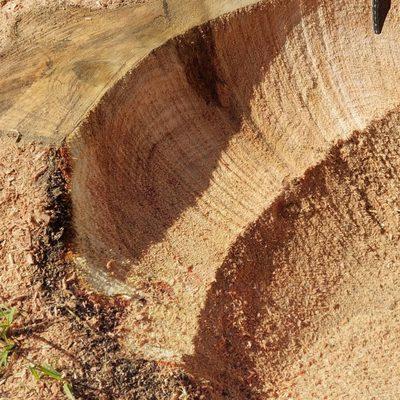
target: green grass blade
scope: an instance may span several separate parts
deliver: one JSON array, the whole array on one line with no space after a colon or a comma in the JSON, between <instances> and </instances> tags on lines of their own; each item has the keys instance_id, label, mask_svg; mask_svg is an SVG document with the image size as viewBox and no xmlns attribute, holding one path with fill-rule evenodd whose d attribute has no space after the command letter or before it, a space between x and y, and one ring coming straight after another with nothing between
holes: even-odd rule
<instances>
[{"instance_id":1,"label":"green grass blade","mask_svg":"<svg viewBox=\"0 0 400 400\"><path fill-rule=\"evenodd\" d=\"M9 352L5 350L2 350L0 353L0 368L7 366L9 354Z\"/></svg>"},{"instance_id":2,"label":"green grass blade","mask_svg":"<svg viewBox=\"0 0 400 400\"><path fill-rule=\"evenodd\" d=\"M76 400L73 394L71 385L67 382L63 384L63 389L64 393L66 396L68 400Z\"/></svg>"},{"instance_id":3,"label":"green grass blade","mask_svg":"<svg viewBox=\"0 0 400 400\"><path fill-rule=\"evenodd\" d=\"M15 345L12 343L10 343L3 347L1 351L0 352L0 368L5 367L6 367L8 363L8 359Z\"/></svg>"},{"instance_id":4,"label":"green grass blade","mask_svg":"<svg viewBox=\"0 0 400 400\"><path fill-rule=\"evenodd\" d=\"M6 322L9 326L10 325L13 323L15 316L17 312L17 309L13 307L12 308L8 308L3 305L1 305L0 308L0 318L5 320L5 324Z\"/></svg>"},{"instance_id":5,"label":"green grass blade","mask_svg":"<svg viewBox=\"0 0 400 400\"><path fill-rule=\"evenodd\" d=\"M60 373L50 366L48 365L40 365L36 367L42 374L46 376L54 379L60 381L62 380L62 377L61 373Z\"/></svg>"},{"instance_id":6,"label":"green grass blade","mask_svg":"<svg viewBox=\"0 0 400 400\"><path fill-rule=\"evenodd\" d=\"M5 317L9 325L11 325L13 323L15 316L17 312L16 308L12 307L13 308L8 309L6 314Z\"/></svg>"},{"instance_id":7,"label":"green grass blade","mask_svg":"<svg viewBox=\"0 0 400 400\"><path fill-rule=\"evenodd\" d=\"M29 370L37 382L38 381L41 379L41 375L40 371L37 370L35 366L28 366Z\"/></svg>"}]
</instances>

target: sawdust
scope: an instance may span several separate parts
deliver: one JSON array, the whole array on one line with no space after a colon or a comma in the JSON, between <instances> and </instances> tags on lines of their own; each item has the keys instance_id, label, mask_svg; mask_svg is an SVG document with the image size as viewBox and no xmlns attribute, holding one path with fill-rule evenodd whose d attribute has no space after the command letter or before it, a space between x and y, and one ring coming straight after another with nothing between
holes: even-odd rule
<instances>
[{"instance_id":1,"label":"sawdust","mask_svg":"<svg viewBox=\"0 0 400 400\"><path fill-rule=\"evenodd\" d=\"M309 2L267 2L191 30L154 51L103 97L71 142L73 158L72 191L74 214L76 263L92 286L108 294L126 293L132 296L132 308L122 323L127 332L123 344L147 358L183 365L196 377L211 381L216 399L282 398L289 393L285 382L299 381L298 396L310 396L310 392L341 395L340 388L328 378L317 390L295 376L303 351L306 359L315 339L329 338L340 322L329 319L347 309L349 319L360 317L360 310L350 312L350 304L367 301L368 296L359 292L373 283L359 278L359 288L344 289L362 265L371 278L380 246L387 251L396 241L395 228L386 236L384 225L396 223L397 214L386 210L385 201L391 201L390 211L396 206L397 114L384 116L400 102L398 90L391 82L398 80L398 69L392 58L400 49L391 35L391 21L386 26L387 36L375 39L371 30L369 7L361 1L350 8L343 2ZM368 380L350 384L364 393L375 392L381 395L387 389L384 382L373 387ZM351 38L343 33L343 18L352 27ZM379 299L371 285L371 304ZM140 298L145 298L146 305L140 308ZM353 252L366 254L359 260ZM330 302L343 289L342 297ZM359 62L375 57L373 62Z\"/></svg>"},{"instance_id":2,"label":"sawdust","mask_svg":"<svg viewBox=\"0 0 400 400\"><path fill-rule=\"evenodd\" d=\"M33 284L32 278L35 270L35 249L37 238L44 235L51 216L47 208L47 195L44 189L47 173L50 148L39 143L17 143L18 137L1 137L0 152L0 188L1 192L0 251L0 293L1 303L10 306L15 306L19 311L15 329L30 327L36 333L36 326L40 327L39 332L48 326L54 318L50 315L48 309L43 306L43 295L38 284ZM24 354L28 352L25 358L14 353L11 357L12 367L12 372L8 371L0 377L0 394L6 398L37 398L37 389L32 379L29 378L26 366L38 358L44 357L44 362L57 355L49 346L45 346L29 335L22 345L18 347L18 353ZM55 394L57 387L45 387L41 393L44 395ZM51 340L51 331L42 337Z\"/></svg>"},{"instance_id":3,"label":"sawdust","mask_svg":"<svg viewBox=\"0 0 400 400\"><path fill-rule=\"evenodd\" d=\"M4 219L1 264L5 303L22 309L13 331L19 342L1 382L4 395L19 398L62 398L59 385L44 380L38 386L26 372L26 362L53 362L72 384L77 397L84 399L172 399L197 398L223 400L358 398L397 399L399 386L398 273L399 174L400 96L397 87L399 46L396 12L391 13L383 36L372 37L369 6L363 1L307 1L267 1L191 30L156 49L105 94L66 146L58 150L5 137L1 151ZM9 2L14 18L3 37L17 37L21 3ZM77 63L76 78L89 81L93 66ZM84 7L104 5L81 2ZM344 19L351 31L343 30Z\"/></svg>"},{"instance_id":4,"label":"sawdust","mask_svg":"<svg viewBox=\"0 0 400 400\"><path fill-rule=\"evenodd\" d=\"M184 393L190 393L191 398L200 398L199 390L189 377L180 370L174 369L138 358L134 353L124 351L119 344L119 337L124 334L118 325L128 306L127 300L121 297L107 298L86 291L82 288L71 264L67 261L68 243L72 234L68 225L70 219L68 186L64 176L68 169L68 164L63 158L65 151L59 151L37 142L27 143L16 137L2 137L0 144L0 204L2 218L0 228L0 302L8 307L15 306L19 312L8 334L16 344L11 354L7 367L0 371L0 397L14 399L66 399L58 382L45 379L37 383L28 369L29 365L48 364L60 371L71 384L76 399L119 399L134 398L146 400L150 398L163 399L178 398Z\"/></svg>"},{"instance_id":5,"label":"sawdust","mask_svg":"<svg viewBox=\"0 0 400 400\"><path fill-rule=\"evenodd\" d=\"M203 311L212 285L232 246L240 235L263 214L291 181L301 178L307 170L322 161L338 141L348 139L355 130L363 130L374 120L378 120L400 103L398 87L399 70L395 60L400 54L396 12L391 13L382 36L375 36L371 28L370 5L360 0L348 7L347 1L292 1L288 4L282 1L265 2L233 13L191 30L157 48L106 93L69 141L73 160L72 186L75 262L93 288L107 294L128 294L136 305L144 297L147 305L127 315L125 345L147 358L179 364L196 352L195 339L204 327L198 317ZM343 32L343 20L347 21L352 30Z\"/></svg>"},{"instance_id":6,"label":"sawdust","mask_svg":"<svg viewBox=\"0 0 400 400\"><path fill-rule=\"evenodd\" d=\"M291 184L233 246L217 275L202 313L195 355L186 359L192 373L212 380L217 388L215 398L254 399L264 398L295 399L356 398L396 399L400 380L397 371L400 365L399 342L399 233L398 229L400 200L399 187L400 158L398 153L400 136L400 117L397 111L362 132L356 132L349 141L334 147L324 162L308 170L303 178Z\"/></svg>"}]
</instances>

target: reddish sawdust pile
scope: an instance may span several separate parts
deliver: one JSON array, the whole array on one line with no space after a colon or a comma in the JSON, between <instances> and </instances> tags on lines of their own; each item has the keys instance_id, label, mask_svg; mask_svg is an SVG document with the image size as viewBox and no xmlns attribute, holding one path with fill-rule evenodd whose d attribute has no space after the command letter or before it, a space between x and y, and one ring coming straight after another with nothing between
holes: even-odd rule
<instances>
[{"instance_id":1,"label":"reddish sawdust pile","mask_svg":"<svg viewBox=\"0 0 400 400\"><path fill-rule=\"evenodd\" d=\"M302 1L265 1L256 6L243 9L188 31L151 52L103 96L70 140L75 162L73 180L74 224L76 228L76 261L87 274L89 283L104 293L146 294L147 306L141 315L134 311L126 319L126 345L131 348L139 343L137 351L147 358L176 362L195 351L193 343L203 326L198 319L208 296L208 291L230 248L245 229L262 215L287 184L323 159L337 140L348 138L356 128L363 129L375 118L381 117L400 102L396 84L399 70L393 61L400 52L395 19L390 19L385 35L378 38L371 32L369 6L361 0L350 6L344 1ZM206 360L203 369L211 369ZM160 292L162 287L164 296L154 296ZM209 307L214 303L210 293ZM348 23L343 31L343 19Z\"/></svg>"},{"instance_id":2,"label":"reddish sawdust pile","mask_svg":"<svg viewBox=\"0 0 400 400\"><path fill-rule=\"evenodd\" d=\"M202 398L188 377L181 372L140 359L121 350L119 343L119 322L128 304L123 298L107 299L82 290L70 265L65 260L66 249L64 244L68 237L68 195L61 171L66 170L52 148L40 143L26 143L15 137L1 137L0 145L0 304L18 309L17 317L8 335L16 345L9 358L7 368L0 368L0 397L15 399L65 399L61 384L51 379L36 382L27 367L33 364L48 364L57 369L72 386L76 399L165 399L178 398L186 393L190 393L189 398Z\"/></svg>"},{"instance_id":3,"label":"reddish sawdust pile","mask_svg":"<svg viewBox=\"0 0 400 400\"><path fill-rule=\"evenodd\" d=\"M335 147L324 162L308 171L302 179L293 183L233 246L208 295L208 300L201 316L201 331L197 334L195 355L186 360L188 369L199 379L209 379L214 388L212 394L203 394L204 399L319 398L396 398L399 385L399 299L398 261L399 185L400 161L398 144L400 140L400 114L395 112L362 133L355 133L350 140ZM25 367L30 363L48 363L60 370L73 385L78 399L120 399L131 398L180 399L193 386L187 377L124 353L119 347L119 321L128 304L122 298L108 299L81 290L72 268L64 259L65 249L62 240L68 230L61 221L68 221L68 197L54 150L43 144L19 142L14 138L1 138L0 155L0 195L1 219L0 266L1 303L19 308L20 312L11 332L17 345L0 379L1 395L10 398L63 399L60 384L46 380L37 384Z\"/></svg>"},{"instance_id":4,"label":"reddish sawdust pile","mask_svg":"<svg viewBox=\"0 0 400 400\"><path fill-rule=\"evenodd\" d=\"M335 147L324 162L308 170L302 179L293 183L233 246L213 285L201 317L202 330L196 340L196 355L186 360L192 372L214 383L216 398L244 399L330 399L349 398L398 399L400 356L400 282L399 278L400 162L400 113L394 112L362 133L355 132L350 140Z\"/></svg>"},{"instance_id":5,"label":"reddish sawdust pile","mask_svg":"<svg viewBox=\"0 0 400 400\"><path fill-rule=\"evenodd\" d=\"M194 354L185 360L187 368L200 381L207 378L213 386L213 394L203 394L204 399L325 398L358 398L397 399L399 385L399 301L398 262L399 184L400 160L398 152L400 117L396 112L361 134L355 133L351 140L334 148L325 162L307 171L303 179L292 183L263 214L232 246L229 255L218 272L200 317L200 329L197 334ZM21 142L11 137L0 140L0 241L0 294L2 303L19 308L19 314L10 333L17 344L7 367L0 374L0 397L64 399L60 384L47 380L36 383L25 367L31 363L49 363L61 371L72 385L78 399L178 399L202 397L197 393L186 395L194 386L186 375L134 357L121 350L119 337L123 335L119 324L126 309L136 316L124 298L105 298L81 289L71 265L65 261L69 211L62 174L58 172L54 150L42 144ZM18 16L29 3L3 0L2 18L12 18L0 27L0 37L8 39L18 32ZM80 2L84 7L93 3ZM7 43L0 39L0 47Z\"/></svg>"},{"instance_id":6,"label":"reddish sawdust pile","mask_svg":"<svg viewBox=\"0 0 400 400\"><path fill-rule=\"evenodd\" d=\"M35 260L35 248L38 238L45 234L46 227L50 220L50 215L46 208L48 203L45 183L48 172L48 162L51 151L50 147L37 143L16 143L18 139L4 137L0 143L0 253L0 298L3 305L16 307L19 311L19 315L16 319L15 329L32 328L30 333L18 335L18 350L10 357L9 366L0 376L0 395L6 398L37 398L41 396L49 398L56 398L60 388L55 384L35 384L26 367L31 362L48 362L57 360L62 369L71 367L71 361L47 342L54 343L54 337L65 341L65 353L69 354L68 349L71 340L63 334L68 332L65 321L61 321L44 305L43 294L40 288L40 282L34 283L33 277Z\"/></svg>"}]
</instances>

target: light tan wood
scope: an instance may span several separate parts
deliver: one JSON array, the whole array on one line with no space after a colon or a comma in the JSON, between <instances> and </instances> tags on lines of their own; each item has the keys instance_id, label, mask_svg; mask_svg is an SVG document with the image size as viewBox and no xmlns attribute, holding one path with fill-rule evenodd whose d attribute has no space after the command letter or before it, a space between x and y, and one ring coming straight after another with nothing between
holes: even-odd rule
<instances>
[{"instance_id":1,"label":"light tan wood","mask_svg":"<svg viewBox=\"0 0 400 400\"><path fill-rule=\"evenodd\" d=\"M147 359L184 365L196 378L210 380L216 399L288 398L296 384L295 398L318 398L320 392L337 399L355 391L382 399L387 387L395 394L396 376L383 373L400 359L397 353L390 359L384 349L394 350L399 337L392 324L399 319L398 277L399 140L400 68L400 5L394 4L381 36L372 33L371 4L363 0L265 0L253 5L253 1L174 1L158 2L110 11L58 11L53 15L37 13L21 22L19 45L2 59L1 130L57 142L66 138L73 160L71 195L75 233L73 259L89 287L110 295L125 293L132 301L123 324L123 347ZM366 342L370 351L355 368L346 356L358 357ZM380 383L371 385L373 373L365 380L362 371L372 365ZM334 366L327 368L320 353L334 342L339 350L326 350L326 357ZM342 370L349 366L359 371L356 377L343 376Z\"/></svg>"},{"instance_id":2,"label":"light tan wood","mask_svg":"<svg viewBox=\"0 0 400 400\"><path fill-rule=\"evenodd\" d=\"M151 51L169 39L196 25L256 1L252 0L217 1L209 0L169 0L166 6L162 0L148 2L143 5L136 5L108 11L90 11L86 9L69 9L50 12L45 9L33 11L22 18L18 25L18 38L13 43L12 49L0 57L0 130L4 132L12 132L16 130L24 135L46 138L51 141L61 140L75 131L90 110L94 108L105 92Z\"/></svg>"}]
</instances>

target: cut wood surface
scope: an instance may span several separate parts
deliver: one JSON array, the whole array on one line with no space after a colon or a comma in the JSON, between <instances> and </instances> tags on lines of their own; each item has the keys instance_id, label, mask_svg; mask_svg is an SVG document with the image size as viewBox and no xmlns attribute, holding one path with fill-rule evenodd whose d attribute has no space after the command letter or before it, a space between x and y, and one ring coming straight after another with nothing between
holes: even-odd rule
<instances>
[{"instance_id":1,"label":"cut wood surface","mask_svg":"<svg viewBox=\"0 0 400 400\"><path fill-rule=\"evenodd\" d=\"M170 38L185 31L190 28L255 1L251 0L225 0L216 2L212 0L156 0L114 10L62 9L54 11L36 7L22 17L16 26L17 36L14 40L12 48L0 56L0 129L4 132L17 130L23 135L44 137L51 141L59 140L75 131L89 111L95 107L101 96L150 52Z\"/></svg>"},{"instance_id":2,"label":"cut wood surface","mask_svg":"<svg viewBox=\"0 0 400 400\"><path fill-rule=\"evenodd\" d=\"M215 399L307 398L395 398L400 381L393 369L399 365L398 343L399 297L398 227L400 203L399 188L400 23L400 5L393 4L381 35L374 35L371 22L371 4L362 0L350 2L342 0L188 1L151 1L110 10L59 9L51 13L38 8L21 17L16 38L0 58L0 131L55 144L65 141L72 160L71 186L73 236L68 253L87 288L111 296L123 294L131 299L121 324L121 347L146 359L184 368L199 381L209 381Z\"/></svg>"}]
</instances>

